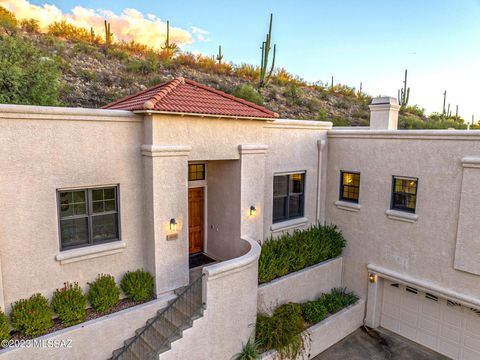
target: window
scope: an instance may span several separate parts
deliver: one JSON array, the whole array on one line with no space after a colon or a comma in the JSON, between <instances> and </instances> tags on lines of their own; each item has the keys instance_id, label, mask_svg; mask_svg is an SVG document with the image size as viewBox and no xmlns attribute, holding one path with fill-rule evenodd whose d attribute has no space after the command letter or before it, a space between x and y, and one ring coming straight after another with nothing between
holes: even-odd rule
<instances>
[{"instance_id":1,"label":"window","mask_svg":"<svg viewBox=\"0 0 480 360\"><path fill-rule=\"evenodd\" d=\"M205 164L189 164L188 167L188 181L192 181L205 180Z\"/></svg>"},{"instance_id":2,"label":"window","mask_svg":"<svg viewBox=\"0 0 480 360\"><path fill-rule=\"evenodd\" d=\"M61 250L67 250L69 249L119 240L118 211L118 187L101 188L70 190L66 191L62 190L58 191L58 195L60 230L60 244Z\"/></svg>"},{"instance_id":3,"label":"window","mask_svg":"<svg viewBox=\"0 0 480 360\"><path fill-rule=\"evenodd\" d=\"M273 193L273 223L295 218L302 217L304 214L304 191L305 173L295 173L297 174L280 175L274 176Z\"/></svg>"},{"instance_id":4,"label":"window","mask_svg":"<svg viewBox=\"0 0 480 360\"><path fill-rule=\"evenodd\" d=\"M341 171L340 190L340 195L339 200L357 203L359 202L360 173L354 172Z\"/></svg>"},{"instance_id":5,"label":"window","mask_svg":"<svg viewBox=\"0 0 480 360\"><path fill-rule=\"evenodd\" d=\"M410 178L397 176L393 176L392 186L392 190L391 209L415 213L417 192L418 178Z\"/></svg>"}]
</instances>

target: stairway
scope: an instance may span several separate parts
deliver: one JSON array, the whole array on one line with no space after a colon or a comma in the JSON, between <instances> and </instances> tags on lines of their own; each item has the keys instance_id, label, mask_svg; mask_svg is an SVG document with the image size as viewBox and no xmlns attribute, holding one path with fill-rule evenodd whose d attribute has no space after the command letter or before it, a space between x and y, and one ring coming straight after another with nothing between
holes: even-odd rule
<instances>
[{"instance_id":1,"label":"stairway","mask_svg":"<svg viewBox=\"0 0 480 360\"><path fill-rule=\"evenodd\" d=\"M168 304L166 308L159 310L156 316L148 320L145 326L136 330L135 335L124 342L124 346L114 351L110 359L115 360L143 360L158 359L159 354L170 349L171 343L183 337L183 331L193 326L193 321L203 316L205 307L202 301L202 275L187 286L176 291L177 297Z\"/></svg>"}]
</instances>

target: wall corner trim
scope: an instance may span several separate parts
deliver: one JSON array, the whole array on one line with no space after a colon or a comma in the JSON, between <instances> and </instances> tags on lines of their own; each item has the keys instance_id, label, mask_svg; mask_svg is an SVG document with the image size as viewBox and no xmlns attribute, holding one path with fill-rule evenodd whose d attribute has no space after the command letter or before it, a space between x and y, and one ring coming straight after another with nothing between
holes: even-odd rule
<instances>
[{"instance_id":1,"label":"wall corner trim","mask_svg":"<svg viewBox=\"0 0 480 360\"><path fill-rule=\"evenodd\" d=\"M268 149L268 145L260 144L239 144L238 149L240 154L264 154L266 153Z\"/></svg>"},{"instance_id":2,"label":"wall corner trim","mask_svg":"<svg viewBox=\"0 0 480 360\"><path fill-rule=\"evenodd\" d=\"M151 144L147 145L141 145L141 152L143 156L156 157L167 157L184 156L188 156L191 150L191 146L177 145L154 145Z\"/></svg>"}]
</instances>

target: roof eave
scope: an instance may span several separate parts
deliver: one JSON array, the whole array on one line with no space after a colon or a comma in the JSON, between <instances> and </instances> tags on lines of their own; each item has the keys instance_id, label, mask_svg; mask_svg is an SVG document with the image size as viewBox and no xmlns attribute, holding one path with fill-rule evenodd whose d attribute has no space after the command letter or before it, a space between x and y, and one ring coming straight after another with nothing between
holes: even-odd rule
<instances>
[{"instance_id":1,"label":"roof eave","mask_svg":"<svg viewBox=\"0 0 480 360\"><path fill-rule=\"evenodd\" d=\"M176 112L165 111L153 110L134 110L133 113L138 114L162 114L166 115L187 116L206 117L215 118L219 118L217 119L223 118L234 119L249 120L272 121L278 119L275 117L254 117L242 116L224 115L208 114L198 113Z\"/></svg>"}]
</instances>

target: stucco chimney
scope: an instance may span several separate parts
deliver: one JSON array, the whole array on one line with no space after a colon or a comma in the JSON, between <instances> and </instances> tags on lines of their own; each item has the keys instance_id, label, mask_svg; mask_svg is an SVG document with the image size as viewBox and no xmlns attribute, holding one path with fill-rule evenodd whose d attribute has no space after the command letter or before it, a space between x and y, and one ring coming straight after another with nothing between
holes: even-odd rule
<instances>
[{"instance_id":1,"label":"stucco chimney","mask_svg":"<svg viewBox=\"0 0 480 360\"><path fill-rule=\"evenodd\" d=\"M398 114L400 107L398 104L397 99L393 97L375 97L369 106L371 114L370 115L370 129L375 130L397 130L398 126Z\"/></svg>"}]
</instances>

